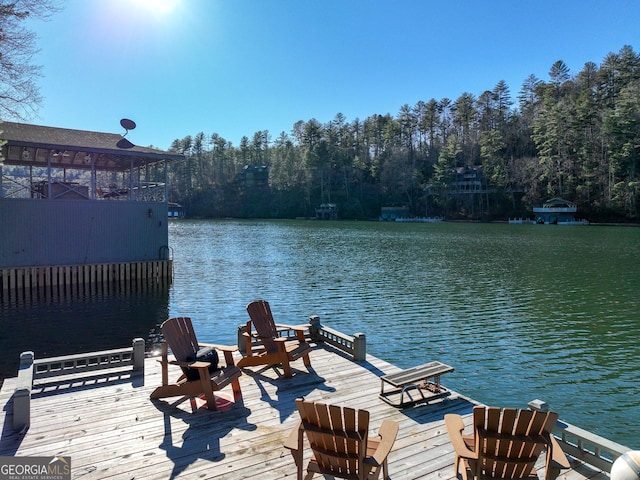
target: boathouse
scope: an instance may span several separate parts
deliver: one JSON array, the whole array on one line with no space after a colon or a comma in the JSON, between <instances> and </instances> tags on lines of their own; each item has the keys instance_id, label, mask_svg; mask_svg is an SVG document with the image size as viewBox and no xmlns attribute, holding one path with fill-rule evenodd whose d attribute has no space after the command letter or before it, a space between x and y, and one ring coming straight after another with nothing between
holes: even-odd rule
<instances>
[{"instance_id":1,"label":"boathouse","mask_svg":"<svg viewBox=\"0 0 640 480\"><path fill-rule=\"evenodd\" d=\"M534 207L533 210L537 224L567 225L584 224L588 224L587 220L576 220L575 215L577 211L577 206L575 203L559 198L552 198L543 204L543 207Z\"/></svg>"},{"instance_id":2,"label":"boathouse","mask_svg":"<svg viewBox=\"0 0 640 480\"><path fill-rule=\"evenodd\" d=\"M401 206L382 206L381 208L380 221L395 221L399 218L406 218L410 217L410 211L407 205Z\"/></svg>"},{"instance_id":3,"label":"boathouse","mask_svg":"<svg viewBox=\"0 0 640 480\"><path fill-rule=\"evenodd\" d=\"M337 204L333 203L323 203L315 209L316 215L316 219L327 220L334 220L338 219L338 208Z\"/></svg>"},{"instance_id":4,"label":"boathouse","mask_svg":"<svg viewBox=\"0 0 640 480\"><path fill-rule=\"evenodd\" d=\"M185 210L183 206L179 204L173 202L169 202L168 205L168 217L171 218L184 218L185 216Z\"/></svg>"},{"instance_id":5,"label":"boathouse","mask_svg":"<svg viewBox=\"0 0 640 480\"><path fill-rule=\"evenodd\" d=\"M121 135L0 121L0 294L2 299L21 291L53 293L73 287L78 293L84 293L83 287L104 283L122 283L171 280L172 262L168 239L167 174L169 162L182 160L183 156L155 149L135 146Z\"/></svg>"}]
</instances>

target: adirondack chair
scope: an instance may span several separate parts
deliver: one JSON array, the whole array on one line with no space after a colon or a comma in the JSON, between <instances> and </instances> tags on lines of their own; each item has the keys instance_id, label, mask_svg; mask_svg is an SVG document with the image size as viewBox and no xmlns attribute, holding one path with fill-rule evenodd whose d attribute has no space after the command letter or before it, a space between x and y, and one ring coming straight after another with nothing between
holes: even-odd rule
<instances>
[{"instance_id":1,"label":"adirondack chair","mask_svg":"<svg viewBox=\"0 0 640 480\"><path fill-rule=\"evenodd\" d=\"M542 452L546 450L545 480L554 480L559 474L561 468L569 468L570 466L561 448L551 433L558 417L557 413L508 408L502 409L494 407L476 406L473 410L473 435L463 435L464 425L462 417L456 414L445 414L445 422L450 439L455 451L454 472L457 478L460 465L463 464L462 479L467 480L467 468L475 480L494 479L538 479L534 466Z\"/></svg>"},{"instance_id":2,"label":"adirondack chair","mask_svg":"<svg viewBox=\"0 0 640 480\"><path fill-rule=\"evenodd\" d=\"M298 425L289 435L284 446L290 450L297 468L297 480L303 480L303 447L305 433L313 454L307 466L307 473L318 473L340 478L364 480L378 479L382 470L384 480L389 477L387 458L394 444L399 428L398 423L387 419L383 420L377 437L369 437L369 412L365 410L356 410L351 408L312 402L299 398L295 401L301 418Z\"/></svg>"},{"instance_id":3,"label":"adirondack chair","mask_svg":"<svg viewBox=\"0 0 640 480\"><path fill-rule=\"evenodd\" d=\"M241 396L241 391L239 381L242 372L234 363L233 354L237 347L198 343L191 321L189 317L178 317L166 320L161 326L161 330L166 341L163 345L160 362L162 366L162 385L156 388L151 395L152 399L180 396L195 397L205 396L208 410L218 410L214 393L231 384L235 401ZM203 347L213 348L224 354L225 364L211 372L211 363L197 359L196 354ZM178 365L182 370L182 375L174 382L169 382L168 365ZM168 346L176 359L171 361L168 358Z\"/></svg>"},{"instance_id":4,"label":"adirondack chair","mask_svg":"<svg viewBox=\"0 0 640 480\"><path fill-rule=\"evenodd\" d=\"M263 300L257 300L248 304L246 308L250 318L246 325L246 330L243 334L246 342L246 352L244 357L238 362L238 366L242 368L252 366L264 365L273 366L282 365L285 377L292 377L292 372L290 363L302 358L305 366L309 367L311 363L309 355L311 347L305 340L304 334L305 328L275 323L272 314L269 303ZM278 329L285 329L295 331L297 341L292 341L278 336ZM258 347L254 346L253 339L258 340Z\"/></svg>"}]
</instances>

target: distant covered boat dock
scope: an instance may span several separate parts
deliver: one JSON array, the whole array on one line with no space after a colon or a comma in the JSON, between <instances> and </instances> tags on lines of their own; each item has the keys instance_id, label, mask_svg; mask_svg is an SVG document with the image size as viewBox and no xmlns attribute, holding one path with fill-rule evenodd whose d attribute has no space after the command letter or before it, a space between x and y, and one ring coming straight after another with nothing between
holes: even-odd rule
<instances>
[{"instance_id":1,"label":"distant covered boat dock","mask_svg":"<svg viewBox=\"0 0 640 480\"><path fill-rule=\"evenodd\" d=\"M84 287L105 283L128 283L133 280L171 278L171 264L167 223L167 178L169 162L183 160L182 155L134 145L122 135L0 121L0 221L3 226L0 242L0 299L15 295L57 293L73 285L76 291L83 292Z\"/></svg>"},{"instance_id":2,"label":"distant covered boat dock","mask_svg":"<svg viewBox=\"0 0 640 480\"><path fill-rule=\"evenodd\" d=\"M577 225L588 224L588 221L584 220L576 220L575 215L577 212L577 206L575 203L559 198L553 198L544 203L543 207L534 207L533 210L535 217L535 223L540 224L565 225Z\"/></svg>"}]
</instances>

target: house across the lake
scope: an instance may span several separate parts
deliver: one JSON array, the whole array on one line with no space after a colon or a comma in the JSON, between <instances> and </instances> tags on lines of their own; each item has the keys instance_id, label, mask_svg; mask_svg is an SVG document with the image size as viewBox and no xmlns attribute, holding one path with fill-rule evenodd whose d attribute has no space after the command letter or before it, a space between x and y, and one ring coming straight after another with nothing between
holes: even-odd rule
<instances>
[{"instance_id":1,"label":"house across the lake","mask_svg":"<svg viewBox=\"0 0 640 480\"><path fill-rule=\"evenodd\" d=\"M269 167L265 165L245 165L242 171L238 175L238 180L241 185L246 188L269 188Z\"/></svg>"}]
</instances>

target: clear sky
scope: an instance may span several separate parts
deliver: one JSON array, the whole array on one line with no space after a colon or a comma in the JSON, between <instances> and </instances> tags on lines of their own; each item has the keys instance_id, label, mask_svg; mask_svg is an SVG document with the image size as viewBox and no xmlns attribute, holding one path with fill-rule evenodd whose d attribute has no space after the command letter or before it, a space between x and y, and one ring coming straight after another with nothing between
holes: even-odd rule
<instances>
[{"instance_id":1,"label":"clear sky","mask_svg":"<svg viewBox=\"0 0 640 480\"><path fill-rule=\"evenodd\" d=\"M129 117L139 126L126 137L138 145L167 149L173 140L202 132L208 136L215 132L237 146L242 136L252 137L257 130L268 130L274 140L281 132L290 133L295 121L314 118L325 124L341 112L348 122L378 114L396 115L402 105L447 97L455 101L465 91L477 96L505 80L515 101L525 78L532 74L545 81L554 61L563 60L575 75L589 60L599 65L608 53L617 52L626 44L640 51L640 0L230 0L66 0L65 7L47 22L33 21L40 51L34 62L42 66L44 77L38 81L44 101L35 124L123 134L118 120Z\"/></svg>"}]
</instances>

